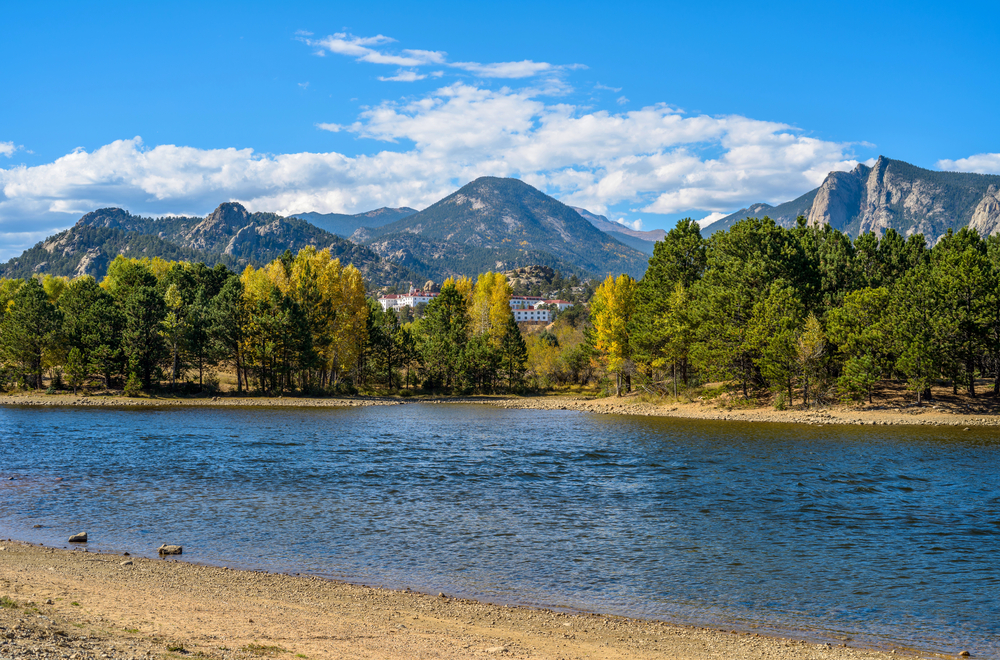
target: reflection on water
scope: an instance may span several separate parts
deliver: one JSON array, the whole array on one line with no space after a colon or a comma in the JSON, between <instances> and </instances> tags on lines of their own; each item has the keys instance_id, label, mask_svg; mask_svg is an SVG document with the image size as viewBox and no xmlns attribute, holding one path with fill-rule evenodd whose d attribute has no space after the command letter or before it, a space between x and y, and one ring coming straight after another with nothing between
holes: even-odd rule
<instances>
[{"instance_id":1,"label":"reflection on water","mask_svg":"<svg viewBox=\"0 0 1000 660\"><path fill-rule=\"evenodd\" d=\"M370 584L412 588L494 600L777 631L804 630L827 638L869 644L899 644L931 651L1000 655L1000 445L986 432L934 428L802 427L586 415L569 411L525 411L454 405L407 405L356 409L0 409L0 531L7 536L63 546L71 532L88 530L92 548L153 554L161 542L184 544L187 560L323 575Z\"/></svg>"}]
</instances>

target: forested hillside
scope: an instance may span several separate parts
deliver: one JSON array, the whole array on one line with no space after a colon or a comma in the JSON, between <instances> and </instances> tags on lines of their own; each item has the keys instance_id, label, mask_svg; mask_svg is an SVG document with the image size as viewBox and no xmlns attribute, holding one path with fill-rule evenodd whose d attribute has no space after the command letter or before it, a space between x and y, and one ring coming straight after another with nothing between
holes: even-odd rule
<instances>
[{"instance_id":1,"label":"forested hillside","mask_svg":"<svg viewBox=\"0 0 1000 660\"><path fill-rule=\"evenodd\" d=\"M892 228L880 239L868 232L854 240L829 226L808 226L804 217L790 230L765 217L747 219L704 240L694 222L681 221L657 247L644 278L638 282L626 277L608 279L595 293L592 309L595 343L626 390L634 377L660 389L671 390L676 383L732 381L745 398L765 388L778 393L780 405L823 402L838 398L870 399L876 383L887 378L904 380L918 402L928 394L931 383L943 380L976 396L976 379L991 378L995 395L1000 392L1000 235L984 239L968 228L946 233L932 249L920 234L905 239Z\"/></svg>"},{"instance_id":2,"label":"forested hillside","mask_svg":"<svg viewBox=\"0 0 1000 660\"><path fill-rule=\"evenodd\" d=\"M203 262L210 265L221 264L235 269L266 264L288 250L295 252L307 246L330 250L333 257L356 265L368 279L377 285L397 285L424 277L382 260L370 250L333 235L300 219L283 217L270 213L250 213L238 203L224 203L205 218L180 217L147 218L133 215L120 208L102 209L84 215L75 226L46 240L0 267L0 276L22 278L38 273L71 276L89 275L103 277L109 264L117 255Z\"/></svg>"}]
</instances>

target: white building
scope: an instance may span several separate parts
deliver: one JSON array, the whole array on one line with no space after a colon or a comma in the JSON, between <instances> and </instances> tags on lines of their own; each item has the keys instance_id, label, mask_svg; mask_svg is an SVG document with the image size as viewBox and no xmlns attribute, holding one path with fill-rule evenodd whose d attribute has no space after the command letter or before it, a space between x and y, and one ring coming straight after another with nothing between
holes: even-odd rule
<instances>
[{"instance_id":1,"label":"white building","mask_svg":"<svg viewBox=\"0 0 1000 660\"><path fill-rule=\"evenodd\" d=\"M526 309L517 308L512 310L516 322L538 322L549 323L552 319L552 311L545 309L524 308Z\"/></svg>"},{"instance_id":2,"label":"white building","mask_svg":"<svg viewBox=\"0 0 1000 660\"><path fill-rule=\"evenodd\" d=\"M392 309L396 310L405 307L410 307L412 308L421 303L427 303L440 294L433 292L428 292L416 290L411 287L408 293L404 294L391 294L378 298L379 302L384 310Z\"/></svg>"},{"instance_id":3,"label":"white building","mask_svg":"<svg viewBox=\"0 0 1000 660\"><path fill-rule=\"evenodd\" d=\"M511 308L516 310L521 309L534 309L539 304L543 302L542 297L530 296L511 296L509 303Z\"/></svg>"},{"instance_id":4,"label":"white building","mask_svg":"<svg viewBox=\"0 0 1000 660\"><path fill-rule=\"evenodd\" d=\"M542 309L543 306L555 305L559 313L574 304L563 300L548 300L535 296L512 296L509 303L514 315L516 322L541 322L548 323L552 321L554 317L553 311L548 309ZM428 303L440 294L416 290L411 287L407 294L391 294L378 298L383 310L397 310L407 306L412 308L421 303Z\"/></svg>"}]
</instances>

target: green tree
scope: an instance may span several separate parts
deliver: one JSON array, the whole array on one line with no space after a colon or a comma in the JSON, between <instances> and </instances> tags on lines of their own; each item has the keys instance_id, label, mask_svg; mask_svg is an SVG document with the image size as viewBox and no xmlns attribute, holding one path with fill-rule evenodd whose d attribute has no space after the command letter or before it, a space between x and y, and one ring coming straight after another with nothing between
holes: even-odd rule
<instances>
[{"instance_id":1,"label":"green tree","mask_svg":"<svg viewBox=\"0 0 1000 660\"><path fill-rule=\"evenodd\" d=\"M966 227L954 234L949 230L932 251L932 276L938 293L940 321L954 386L957 391L958 374L963 371L969 395L976 397L975 381L978 359L986 348L990 298L996 283L987 254L986 245L975 231Z\"/></svg>"},{"instance_id":2,"label":"green tree","mask_svg":"<svg viewBox=\"0 0 1000 660\"><path fill-rule=\"evenodd\" d=\"M813 399L818 400L822 387L824 372L824 361L827 352L826 337L821 325L815 314L809 313L797 342L798 361L801 372L801 380L803 388L803 400L808 408L810 401L810 391Z\"/></svg>"},{"instance_id":3,"label":"green tree","mask_svg":"<svg viewBox=\"0 0 1000 660\"><path fill-rule=\"evenodd\" d=\"M930 388L933 380L941 371L942 360L941 349L942 345L941 318L938 308L939 302L929 264L923 264L908 271L893 287L891 324L894 330L895 352L897 356L896 369L907 378L908 388L916 394L918 406L930 395Z\"/></svg>"},{"instance_id":4,"label":"green tree","mask_svg":"<svg viewBox=\"0 0 1000 660\"><path fill-rule=\"evenodd\" d=\"M649 369L665 364L664 353L670 340L669 327L661 321L670 309L670 298L678 284L688 290L701 276L706 264L706 247L697 223L686 217L669 231L663 240L656 243L647 270L635 290L635 312L631 321L632 327L629 332L634 359Z\"/></svg>"},{"instance_id":5,"label":"green tree","mask_svg":"<svg viewBox=\"0 0 1000 660\"><path fill-rule=\"evenodd\" d=\"M234 274L227 279L217 295L213 297L209 303L207 313L209 338L219 359L230 363L235 369L237 376L237 392L242 393L245 387L243 349L246 338L246 332L249 322L249 315L244 300L242 280Z\"/></svg>"},{"instance_id":6,"label":"green tree","mask_svg":"<svg viewBox=\"0 0 1000 660\"><path fill-rule=\"evenodd\" d=\"M466 299L453 284L447 283L442 288L440 294L427 304L421 326L423 334L421 345L421 353L428 384L432 387L442 387L450 388L459 382L461 376L462 356L470 335L470 323L467 311Z\"/></svg>"},{"instance_id":7,"label":"green tree","mask_svg":"<svg viewBox=\"0 0 1000 660\"><path fill-rule=\"evenodd\" d=\"M767 296L755 305L752 318L748 326L748 342L754 349L757 355L756 361L762 375L776 391L786 390L790 403L793 397L793 387L800 370L800 365L798 344L801 334L803 307L792 288L782 281L774 282Z\"/></svg>"},{"instance_id":8,"label":"green tree","mask_svg":"<svg viewBox=\"0 0 1000 660\"><path fill-rule=\"evenodd\" d=\"M85 381L90 372L90 366L84 357L83 353L78 347L73 347L69 351L66 363L66 374L68 378L68 384L73 390L74 395L77 394L78 389Z\"/></svg>"},{"instance_id":9,"label":"green tree","mask_svg":"<svg viewBox=\"0 0 1000 660\"><path fill-rule=\"evenodd\" d=\"M60 298L59 305L64 315L64 333L69 347L79 349L84 363L93 371L102 377L105 388L110 388L115 377L125 372L126 359L122 344L125 322L123 311L115 302L114 298L101 287L90 277L82 277L73 281Z\"/></svg>"},{"instance_id":10,"label":"green tree","mask_svg":"<svg viewBox=\"0 0 1000 660\"><path fill-rule=\"evenodd\" d=\"M511 311L504 326L499 348L499 355L501 368L506 381L507 392L513 392L523 383L528 357L527 346Z\"/></svg>"},{"instance_id":11,"label":"green tree","mask_svg":"<svg viewBox=\"0 0 1000 660\"><path fill-rule=\"evenodd\" d=\"M50 301L40 282L33 278L26 281L13 295L0 322L0 347L6 360L19 366L20 372L26 376L31 386L41 390L43 366L46 355L57 348L62 322L62 315Z\"/></svg>"},{"instance_id":12,"label":"green tree","mask_svg":"<svg viewBox=\"0 0 1000 660\"><path fill-rule=\"evenodd\" d=\"M155 371L160 363L168 354L161 333L162 323L166 315L165 305L163 299L152 286L138 286L131 291L124 302L125 327L124 336L124 349L128 360L129 372L138 379L143 390L151 387Z\"/></svg>"},{"instance_id":13,"label":"green tree","mask_svg":"<svg viewBox=\"0 0 1000 660\"><path fill-rule=\"evenodd\" d=\"M842 382L844 392L850 394L858 392L859 383L866 383L870 388L863 391L871 404L872 390L880 377L893 363L893 334L890 314L892 301L889 290L884 287L872 289L866 287L846 295L840 308L831 310L828 316L828 337L852 366L851 371ZM863 372L866 378L859 378ZM874 379L868 376L874 373Z\"/></svg>"}]
</instances>

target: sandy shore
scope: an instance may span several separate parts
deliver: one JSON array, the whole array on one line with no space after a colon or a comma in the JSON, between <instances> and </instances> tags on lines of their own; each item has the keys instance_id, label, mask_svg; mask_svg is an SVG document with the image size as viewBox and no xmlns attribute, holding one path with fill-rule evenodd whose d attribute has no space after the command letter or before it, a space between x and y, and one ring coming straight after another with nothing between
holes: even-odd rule
<instances>
[{"instance_id":1,"label":"sandy shore","mask_svg":"<svg viewBox=\"0 0 1000 660\"><path fill-rule=\"evenodd\" d=\"M800 659L886 659L902 653L870 651L746 633L682 627L662 623L591 614L569 614L536 609L501 606L447 597L357 586L303 576L289 576L202 566L173 561L47 548L3 540L0 544L0 597L7 596L17 607L0 607L0 657L91 659L201 658L234 659L261 657L294 658L533 658Z\"/></svg>"},{"instance_id":2,"label":"sandy shore","mask_svg":"<svg viewBox=\"0 0 1000 660\"><path fill-rule=\"evenodd\" d=\"M705 403L668 404L660 405L645 403L634 398L607 398L599 399L575 397L542 397L494 401L489 404L509 408L578 410L591 413L654 416L694 419L779 423L873 425L962 426L1000 426L1000 417L994 412L964 411L951 406L936 405L914 406L892 405L868 408L862 407L835 406L802 410L778 410L762 407L743 409L729 409Z\"/></svg>"},{"instance_id":3,"label":"sandy shore","mask_svg":"<svg viewBox=\"0 0 1000 660\"><path fill-rule=\"evenodd\" d=\"M1000 402L991 398L949 400L944 398L922 406L895 402L858 406L833 405L828 407L779 411L769 407L732 408L712 402L669 403L657 404L643 402L637 397L609 398L563 395L521 397L509 396L437 397L362 397L340 398L239 396L230 394L213 397L183 397L157 396L137 398L110 395L82 396L67 394L0 394L0 406L187 407L357 407L433 403L477 404L512 409L572 410L598 414L615 414L753 422L817 424L947 426L1000 426Z\"/></svg>"}]
</instances>

